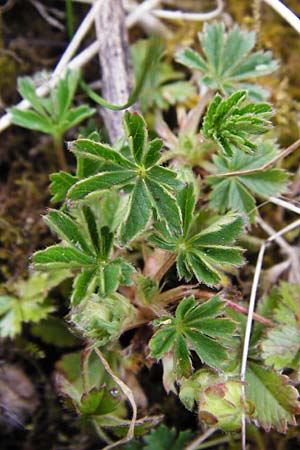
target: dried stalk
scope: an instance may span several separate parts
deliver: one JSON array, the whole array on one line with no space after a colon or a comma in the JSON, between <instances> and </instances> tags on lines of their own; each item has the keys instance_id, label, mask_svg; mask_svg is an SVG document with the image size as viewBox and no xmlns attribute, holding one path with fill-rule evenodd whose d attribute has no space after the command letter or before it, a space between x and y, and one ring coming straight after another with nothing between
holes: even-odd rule
<instances>
[{"instance_id":1,"label":"dried stalk","mask_svg":"<svg viewBox=\"0 0 300 450\"><path fill-rule=\"evenodd\" d=\"M272 166L280 160L286 157L292 153L300 147L300 139L296 141L271 160L260 167L258 168L249 169L245 170L228 172L224 173L216 174L212 175L215 177L227 177L238 176L247 175L255 173L259 173L264 171Z\"/></svg>"},{"instance_id":2,"label":"dried stalk","mask_svg":"<svg viewBox=\"0 0 300 450\"><path fill-rule=\"evenodd\" d=\"M103 97L109 102L115 104L122 104L126 102L130 95L133 84L133 71L130 63L129 44L127 32L125 24L125 15L121 0L102 0L100 12L95 18L96 31L99 44L99 59L101 67L102 83L103 87L102 92ZM123 136L122 118L123 114L121 111L113 111L105 108L101 108L101 114L111 142L113 143L119 138Z\"/></svg>"},{"instance_id":3,"label":"dried stalk","mask_svg":"<svg viewBox=\"0 0 300 450\"><path fill-rule=\"evenodd\" d=\"M215 428L209 428L207 431L199 436L194 440L187 446L183 449L186 450L197 450L198 446L205 441L209 437L213 434L219 429Z\"/></svg>"},{"instance_id":4,"label":"dried stalk","mask_svg":"<svg viewBox=\"0 0 300 450\"><path fill-rule=\"evenodd\" d=\"M128 399L131 405L132 409L132 418L130 426L126 437L116 442L105 447L103 450L108 450L112 448L116 447L131 440L134 436L134 429L137 417L137 406L133 394L132 390L114 373L102 353L98 348L94 349L102 364L107 372L117 384Z\"/></svg>"},{"instance_id":5,"label":"dried stalk","mask_svg":"<svg viewBox=\"0 0 300 450\"><path fill-rule=\"evenodd\" d=\"M270 6L282 17L299 33L300 33L300 19L286 6L280 1L278 0L264 0L264 2Z\"/></svg>"},{"instance_id":6,"label":"dried stalk","mask_svg":"<svg viewBox=\"0 0 300 450\"><path fill-rule=\"evenodd\" d=\"M259 281L260 276L262 268L264 254L268 244L274 241L286 233L300 226L300 218L298 220L290 224L274 234L267 239L261 246L256 265L250 298L248 311L248 315L245 333L243 351L241 366L240 377L242 384L242 396L245 401L245 390L246 374L248 355L252 328L254 311L256 300ZM246 450L246 419L243 413L242 420L242 450Z\"/></svg>"}]
</instances>

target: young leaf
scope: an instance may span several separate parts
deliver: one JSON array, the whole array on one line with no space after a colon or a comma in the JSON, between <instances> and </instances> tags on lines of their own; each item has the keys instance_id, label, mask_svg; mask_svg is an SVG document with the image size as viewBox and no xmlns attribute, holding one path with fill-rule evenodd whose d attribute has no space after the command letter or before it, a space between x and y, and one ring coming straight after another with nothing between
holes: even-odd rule
<instances>
[{"instance_id":1,"label":"young leaf","mask_svg":"<svg viewBox=\"0 0 300 450\"><path fill-rule=\"evenodd\" d=\"M246 393L247 399L251 400L255 406L256 410L255 420L267 431L273 428L280 432L287 432L287 424L296 425L295 414L300 414L300 404L297 400L299 395L297 389L288 384L288 377L279 374L272 370L252 362L249 362L246 377Z\"/></svg>"},{"instance_id":2,"label":"young leaf","mask_svg":"<svg viewBox=\"0 0 300 450\"><path fill-rule=\"evenodd\" d=\"M74 325L82 334L88 338L96 339L98 345L104 345L109 341L118 337L121 333L124 327L131 320L134 315L134 309L128 300L118 293L111 293L102 297L96 294L93 294L78 306L71 314L71 320Z\"/></svg>"},{"instance_id":3,"label":"young leaf","mask_svg":"<svg viewBox=\"0 0 300 450\"><path fill-rule=\"evenodd\" d=\"M235 324L228 319L219 317L223 312L224 303L217 296L204 303L198 304L193 297L189 297L182 300L177 308L175 317L164 316L154 323L159 328L152 338L149 344L152 357L159 359L166 353L173 349L174 361L174 369L178 377L186 377L190 375L192 370L192 366L190 356L190 347L195 351L202 362L207 364L212 367L220 368L228 356L227 349L218 341L223 337L232 335L235 329Z\"/></svg>"},{"instance_id":4,"label":"young leaf","mask_svg":"<svg viewBox=\"0 0 300 450\"><path fill-rule=\"evenodd\" d=\"M12 108L10 111L12 115L12 123L29 129L38 131L55 136L60 135L72 127L94 114L95 110L86 105L82 105L78 107L72 108L71 105L73 101L79 78L79 72L68 70L64 79L59 80L56 87L52 88L50 95L46 98L39 97L36 93L32 80L28 77L19 80L18 85L20 93L24 99L26 99L34 110L24 111L16 107Z\"/></svg>"},{"instance_id":5,"label":"young leaf","mask_svg":"<svg viewBox=\"0 0 300 450\"><path fill-rule=\"evenodd\" d=\"M177 54L176 60L180 63L188 67L192 70L196 70L201 72L203 76L202 82L211 89L217 90L221 90L224 94L229 95L235 91L241 89L247 89L250 93L252 100L260 101L268 95L268 92L253 84L246 83L247 80L270 74L279 68L277 61L273 60L271 52L266 52L258 51L250 54L255 45L256 37L254 32L249 32L242 30L236 25L226 34L224 23L216 23L214 24L205 24L203 33L198 35L201 44L206 58L206 60L201 57L198 53L191 49L187 48Z\"/></svg>"},{"instance_id":6,"label":"young leaf","mask_svg":"<svg viewBox=\"0 0 300 450\"><path fill-rule=\"evenodd\" d=\"M258 147L250 140L251 136L264 134L271 129L272 125L268 119L272 114L272 108L266 103L253 104L253 103L244 105L247 98L247 91L239 91L234 93L229 97L223 100L217 93L209 106L205 118L204 116L202 131L205 138L212 140L217 143L224 154L231 157L234 149L240 149L247 153L253 153Z\"/></svg>"}]
</instances>

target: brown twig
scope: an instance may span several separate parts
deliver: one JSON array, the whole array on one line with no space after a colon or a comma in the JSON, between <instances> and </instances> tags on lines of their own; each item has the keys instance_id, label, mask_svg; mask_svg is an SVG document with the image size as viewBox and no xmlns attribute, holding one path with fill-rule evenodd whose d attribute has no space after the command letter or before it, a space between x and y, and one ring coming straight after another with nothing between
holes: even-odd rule
<instances>
[{"instance_id":1,"label":"brown twig","mask_svg":"<svg viewBox=\"0 0 300 450\"><path fill-rule=\"evenodd\" d=\"M108 450L112 448L116 447L131 440L134 436L134 429L137 417L137 406L131 389L113 372L108 362L103 355L101 351L97 348L94 348L95 352L101 361L102 364L107 372L117 384L128 399L132 408L132 417L128 432L126 437L114 443L107 446L102 450Z\"/></svg>"},{"instance_id":2,"label":"brown twig","mask_svg":"<svg viewBox=\"0 0 300 450\"><path fill-rule=\"evenodd\" d=\"M99 59L101 67L102 83L102 95L108 102L116 104L125 104L132 90L133 80L133 71L129 51L129 44L127 32L125 24L125 15L121 0L105 0L101 2L101 7L95 19L96 32L99 45ZM101 113L111 142L113 143L119 138L123 136L122 117L124 112L120 111L113 111L106 108L102 108Z\"/></svg>"},{"instance_id":3,"label":"brown twig","mask_svg":"<svg viewBox=\"0 0 300 450\"><path fill-rule=\"evenodd\" d=\"M172 253L167 257L159 269L154 276L154 280L158 282L160 281L165 274L172 266L175 263L176 259L176 254Z\"/></svg>"},{"instance_id":4,"label":"brown twig","mask_svg":"<svg viewBox=\"0 0 300 450\"><path fill-rule=\"evenodd\" d=\"M273 165L281 159L286 157L296 150L300 147L300 139L296 141L288 147L282 152L278 155L276 156L270 161L258 168L249 169L240 171L235 171L217 174L213 174L214 177L227 177L238 176L247 175L255 173L259 173L264 171Z\"/></svg>"}]
</instances>

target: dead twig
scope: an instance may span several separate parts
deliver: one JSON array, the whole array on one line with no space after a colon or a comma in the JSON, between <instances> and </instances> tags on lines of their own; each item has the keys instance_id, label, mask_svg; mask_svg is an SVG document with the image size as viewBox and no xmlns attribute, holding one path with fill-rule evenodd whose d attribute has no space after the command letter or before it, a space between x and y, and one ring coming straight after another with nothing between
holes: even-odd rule
<instances>
[{"instance_id":1,"label":"dead twig","mask_svg":"<svg viewBox=\"0 0 300 450\"><path fill-rule=\"evenodd\" d=\"M264 2L274 9L278 14L282 17L299 33L300 33L300 19L286 6L280 1L278 0L264 0Z\"/></svg>"},{"instance_id":2,"label":"dead twig","mask_svg":"<svg viewBox=\"0 0 300 450\"><path fill-rule=\"evenodd\" d=\"M95 18L95 24L98 42L99 42L99 59L101 68L102 84L103 86L102 95L107 102L119 105L126 103L132 90L133 82L133 70L130 61L128 36L125 24L125 15L121 0L100 1L101 8ZM111 142L113 143L123 135L122 117L123 115L122 111L115 111L105 108L101 108L101 113Z\"/></svg>"},{"instance_id":3,"label":"dead twig","mask_svg":"<svg viewBox=\"0 0 300 450\"><path fill-rule=\"evenodd\" d=\"M216 177L225 177L240 176L263 172L275 164L281 159L286 157L292 153L300 147L300 139L296 141L284 150L278 155L277 155L271 160L260 167L258 168L249 169L240 171L235 171L217 174L214 174L211 176Z\"/></svg>"},{"instance_id":4,"label":"dead twig","mask_svg":"<svg viewBox=\"0 0 300 450\"><path fill-rule=\"evenodd\" d=\"M256 265L252 287L249 304L247 321L244 339L244 343L243 350L241 366L240 377L242 384L242 396L245 401L245 393L246 371L252 327L258 287L263 261L265 251L268 245L286 233L300 226L300 219L299 219L285 227L274 234L267 239L262 245L260 249ZM244 413L242 419L242 450L246 450L246 418ZM288 204L287 202L284 203Z\"/></svg>"},{"instance_id":5,"label":"dead twig","mask_svg":"<svg viewBox=\"0 0 300 450\"><path fill-rule=\"evenodd\" d=\"M199 436L194 440L187 446L183 449L186 450L197 450L198 446L205 441L209 437L213 434L219 429L217 428L209 428L208 430Z\"/></svg>"},{"instance_id":6,"label":"dead twig","mask_svg":"<svg viewBox=\"0 0 300 450\"><path fill-rule=\"evenodd\" d=\"M109 364L103 355L101 351L97 348L94 349L101 362L103 366L107 372L117 384L128 399L132 408L132 417L129 429L126 437L116 442L105 447L104 450L108 450L112 448L116 447L131 440L134 436L134 429L137 417L137 407L132 390L119 378L117 376L112 370L109 365Z\"/></svg>"}]
</instances>

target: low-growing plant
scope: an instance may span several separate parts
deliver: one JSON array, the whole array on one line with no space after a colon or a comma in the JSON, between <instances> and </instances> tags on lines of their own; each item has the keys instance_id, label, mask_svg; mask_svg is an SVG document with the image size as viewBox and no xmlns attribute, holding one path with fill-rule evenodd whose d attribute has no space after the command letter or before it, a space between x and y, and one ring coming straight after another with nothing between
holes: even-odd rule
<instances>
[{"instance_id":1,"label":"low-growing plant","mask_svg":"<svg viewBox=\"0 0 300 450\"><path fill-rule=\"evenodd\" d=\"M200 39L207 60L189 48L176 55L178 61L204 74L201 83L216 93L205 106L201 124L196 130L201 156L195 165L183 147L180 152L166 150L162 139L149 137L146 122L139 112L126 111L123 117L124 139L112 145L100 142L96 134L69 142L69 149L77 159L76 173L59 172L51 175L52 203L61 203L61 208L50 209L44 219L51 230L61 240L56 244L35 252L32 265L37 272L70 274L74 278L67 319L70 327L87 345L82 352L64 356L57 366L57 385L81 417L92 421L100 437L111 444L111 435L127 439L144 432L160 422L161 417L148 416L136 421L136 406L132 392L120 378L121 367L131 370L137 359L140 365L162 364L164 389L174 393L188 410L196 412L203 423L228 432L239 430L244 419L268 430L286 431L288 424L295 424L295 415L300 412L297 391L288 377L281 372L286 369L299 370L299 348L297 287L287 284L264 299L252 339L245 383L240 376L241 356L247 309L229 294L235 290L240 268L247 262L241 240L249 232L258 214L255 197L265 199L285 192L288 176L284 169L269 167L260 171L262 166L276 160L280 150L271 135L273 110L271 104L260 101L266 94L259 86L245 84L245 80L270 73L278 66L269 53L257 52L250 54L255 42L255 34L242 31L237 26L227 33L223 24L206 25ZM60 133L92 112L90 108L67 112L75 89L73 75L69 74L56 90L57 98L64 91L69 97L60 106L58 117L60 125L48 122L56 103L36 98L29 80L21 82L22 95L30 100L36 111L29 116L13 109L14 122L45 132ZM190 436L161 427L140 442L131 442L126 449L155 448L156 440L164 439L166 448L172 445L179 450L190 440ZM129 345L122 352L119 338L146 325L151 332L142 340L140 353ZM159 106L164 108L162 88L152 72L152 82L160 94L143 107ZM9 315L18 299L10 297L2 314ZM20 326L5 330L2 318L2 336L12 336L20 331ZM133 412L131 421L127 420L123 396L129 400ZM284 320L289 321L292 332L284 328ZM35 320L36 316L26 315L24 321ZM270 328L266 333L259 321ZM73 116L73 122L63 118Z\"/></svg>"},{"instance_id":2,"label":"low-growing plant","mask_svg":"<svg viewBox=\"0 0 300 450\"><path fill-rule=\"evenodd\" d=\"M33 80L29 77L20 78L18 81L18 90L22 97L29 102L32 109L28 110L23 110L16 107L10 109L13 123L22 127L48 134L53 137L55 155L58 161L59 168L63 170L67 168L63 145L63 136L67 130L77 125L94 114L96 110L86 105L81 105L76 107L72 107L80 75L78 71L74 71L68 70L63 78L59 80L56 87L50 89L50 95L47 97L41 97L37 95Z\"/></svg>"}]
</instances>

